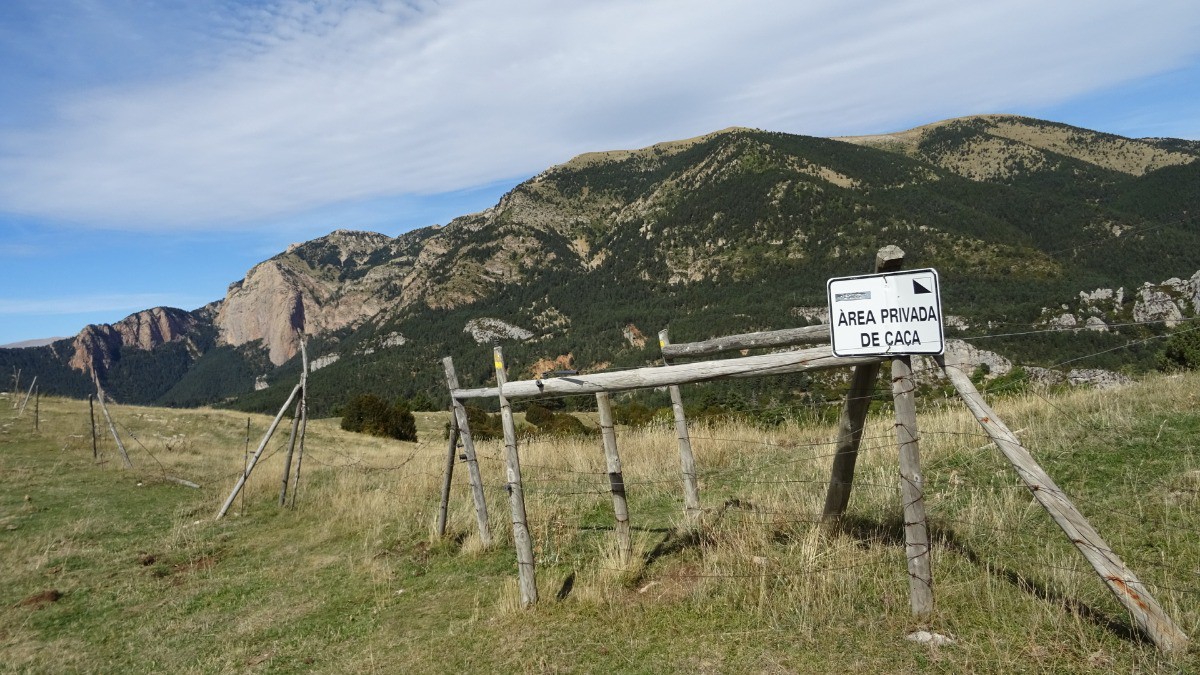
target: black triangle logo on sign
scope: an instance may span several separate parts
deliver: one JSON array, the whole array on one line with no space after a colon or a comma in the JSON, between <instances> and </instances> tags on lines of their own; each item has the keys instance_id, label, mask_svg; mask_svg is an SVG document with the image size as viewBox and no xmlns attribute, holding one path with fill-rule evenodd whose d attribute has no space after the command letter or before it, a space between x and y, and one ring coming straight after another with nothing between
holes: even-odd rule
<instances>
[{"instance_id":1,"label":"black triangle logo on sign","mask_svg":"<svg viewBox=\"0 0 1200 675\"><path fill-rule=\"evenodd\" d=\"M913 290L914 294L930 294L932 291L922 285L917 281L913 279Z\"/></svg>"}]
</instances>

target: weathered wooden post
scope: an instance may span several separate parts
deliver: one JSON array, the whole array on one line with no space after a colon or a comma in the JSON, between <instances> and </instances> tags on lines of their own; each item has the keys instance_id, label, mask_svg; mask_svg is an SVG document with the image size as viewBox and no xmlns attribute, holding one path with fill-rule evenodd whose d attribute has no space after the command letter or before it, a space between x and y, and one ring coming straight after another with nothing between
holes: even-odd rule
<instances>
[{"instance_id":1,"label":"weathered wooden post","mask_svg":"<svg viewBox=\"0 0 1200 675\"><path fill-rule=\"evenodd\" d=\"M249 448L251 428L251 419L248 415L246 425L244 447L243 470L243 479L248 478L249 462L250 455ZM242 502L240 512L246 514L245 499L245 494L242 492Z\"/></svg>"},{"instance_id":2,"label":"weathered wooden post","mask_svg":"<svg viewBox=\"0 0 1200 675\"><path fill-rule=\"evenodd\" d=\"M97 398L101 406L102 412L122 458L125 468L132 468L132 463L120 438L107 408L105 400L105 393L100 383L93 364L92 372L93 378L97 391Z\"/></svg>"},{"instance_id":3,"label":"weathered wooden post","mask_svg":"<svg viewBox=\"0 0 1200 675\"><path fill-rule=\"evenodd\" d=\"M619 555L622 565L628 565L632 554L631 530L621 463L617 448L610 397L608 393L596 393L601 433L612 497L615 520L615 531L617 538Z\"/></svg>"},{"instance_id":4,"label":"weathered wooden post","mask_svg":"<svg viewBox=\"0 0 1200 675\"><path fill-rule=\"evenodd\" d=\"M93 394L88 395L90 425L93 454L94 461L98 459L98 451L96 425L94 411Z\"/></svg>"},{"instance_id":5,"label":"weathered wooden post","mask_svg":"<svg viewBox=\"0 0 1200 675\"><path fill-rule=\"evenodd\" d=\"M286 449L284 455L284 464L281 482L281 488L278 501L279 506L285 506L286 500L287 490L291 472L291 461L294 454L300 423L302 402L298 400L293 408L293 417L288 440L285 445ZM301 392L303 392L303 386L301 386Z\"/></svg>"},{"instance_id":6,"label":"weathered wooden post","mask_svg":"<svg viewBox=\"0 0 1200 675\"><path fill-rule=\"evenodd\" d=\"M681 469L684 491L684 502L686 522L689 526L694 527L699 524L702 513L699 500L695 461L690 439L680 388L677 384L668 387L671 400L677 438L679 444ZM660 349L670 344L669 329L664 329L659 332ZM664 357L664 363L669 366L671 361Z\"/></svg>"},{"instance_id":7,"label":"weathered wooden post","mask_svg":"<svg viewBox=\"0 0 1200 675\"><path fill-rule=\"evenodd\" d=\"M892 362L892 388L896 423L895 430L898 444L905 537L905 546L909 579L911 611L914 616L925 619L932 615L933 603L930 545L923 494L923 479L921 474L914 390L915 385L912 376L910 356L896 356Z\"/></svg>"},{"instance_id":8,"label":"weathered wooden post","mask_svg":"<svg viewBox=\"0 0 1200 675\"><path fill-rule=\"evenodd\" d=\"M305 339L300 335L300 348L302 360L302 370L300 380L300 399L297 403L293 415L293 422L285 456L281 482L281 489L279 497L279 507L285 506L293 456L295 449L302 413L306 399L306 389L308 370L308 364Z\"/></svg>"},{"instance_id":9,"label":"weathered wooden post","mask_svg":"<svg viewBox=\"0 0 1200 675\"><path fill-rule=\"evenodd\" d=\"M503 390L507 380L502 349L498 344L493 351L506 454L506 490L509 496L510 508L512 517L513 537L517 555L521 603L524 608L537 602L538 597L532 544L528 529L514 419L510 403Z\"/></svg>"},{"instance_id":10,"label":"weathered wooden post","mask_svg":"<svg viewBox=\"0 0 1200 675\"><path fill-rule=\"evenodd\" d=\"M36 386L38 377L34 376L28 391L24 397L18 412L18 417L22 416L29 400Z\"/></svg>"},{"instance_id":11,"label":"weathered wooden post","mask_svg":"<svg viewBox=\"0 0 1200 675\"><path fill-rule=\"evenodd\" d=\"M988 435L1013 467L1018 476L1121 603L1130 613L1138 625L1163 652L1184 652L1187 648L1189 639L1163 610L1146 588L1041 467L1029 452L983 399L966 373L956 366L948 366L942 356L934 356L935 360Z\"/></svg>"},{"instance_id":12,"label":"weathered wooden post","mask_svg":"<svg viewBox=\"0 0 1200 675\"><path fill-rule=\"evenodd\" d=\"M492 541L488 519L488 511L474 444L465 407L454 395L459 385L452 357L445 357L443 361L445 376L450 391L452 408L463 445L472 491L481 543L485 547L491 547Z\"/></svg>"},{"instance_id":13,"label":"weathered wooden post","mask_svg":"<svg viewBox=\"0 0 1200 675\"><path fill-rule=\"evenodd\" d=\"M244 472L214 518L219 519L224 516L244 486L271 438L287 410L291 405L301 389L299 382L294 388L270 425Z\"/></svg>"},{"instance_id":14,"label":"weathered wooden post","mask_svg":"<svg viewBox=\"0 0 1200 675\"><path fill-rule=\"evenodd\" d=\"M880 368L880 363L868 363L854 367L848 394L839 422L839 432L823 514L823 520L836 524L845 513L851 493L855 467L865 421ZM892 272L900 269L904 259L904 251L895 246L886 246L877 252L874 269L876 273Z\"/></svg>"},{"instance_id":15,"label":"weathered wooden post","mask_svg":"<svg viewBox=\"0 0 1200 675\"><path fill-rule=\"evenodd\" d=\"M456 459L459 433L456 417L451 412L451 420L449 424L449 434L447 456L442 485L436 534L440 538L445 536L448 514L449 500L452 483L453 472Z\"/></svg>"},{"instance_id":16,"label":"weathered wooden post","mask_svg":"<svg viewBox=\"0 0 1200 675\"><path fill-rule=\"evenodd\" d=\"M40 388L35 391L35 431L40 431Z\"/></svg>"},{"instance_id":17,"label":"weathered wooden post","mask_svg":"<svg viewBox=\"0 0 1200 675\"><path fill-rule=\"evenodd\" d=\"M306 435L307 419L307 402L306 398L302 398L301 403L301 419L296 462L296 471L292 491L290 506L294 508L297 500L297 496L300 484L302 462L304 455Z\"/></svg>"}]
</instances>

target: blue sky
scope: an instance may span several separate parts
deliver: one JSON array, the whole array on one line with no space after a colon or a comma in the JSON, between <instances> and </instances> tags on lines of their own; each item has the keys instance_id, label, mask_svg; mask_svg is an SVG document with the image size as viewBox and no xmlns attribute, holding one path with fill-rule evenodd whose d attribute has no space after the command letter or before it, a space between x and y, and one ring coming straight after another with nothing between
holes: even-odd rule
<instances>
[{"instance_id":1,"label":"blue sky","mask_svg":"<svg viewBox=\"0 0 1200 675\"><path fill-rule=\"evenodd\" d=\"M0 343L74 333L88 323L115 321L136 310L162 304L192 309L217 299L253 265L288 246L343 227L395 234L487 208L517 182L582 152L643 146L736 125L823 136L885 133L955 116L994 112L1024 114L1128 136L1200 137L1200 4L1194 2L994 0L990 2L794 0L321 0L3 0L0 4Z\"/></svg>"}]
</instances>

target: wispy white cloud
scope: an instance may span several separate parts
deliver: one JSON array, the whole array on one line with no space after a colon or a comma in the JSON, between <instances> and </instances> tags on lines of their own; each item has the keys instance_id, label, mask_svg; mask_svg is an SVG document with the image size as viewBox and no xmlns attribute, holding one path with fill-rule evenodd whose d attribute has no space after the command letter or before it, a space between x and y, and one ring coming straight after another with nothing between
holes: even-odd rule
<instances>
[{"instance_id":1,"label":"wispy white cloud","mask_svg":"<svg viewBox=\"0 0 1200 675\"><path fill-rule=\"evenodd\" d=\"M242 7L221 16L208 40L210 54L169 79L73 92L42 127L0 129L0 210L133 229L243 224L355 200L450 191L534 172L583 151L643 145L738 124L821 136L886 131L947 116L1049 105L1139 77L1185 65L1200 55L1200 7L1191 0L1154 3L920 0L915 2L616 0L596 4L532 0L370 1L333 0L318 4L287 1Z\"/></svg>"},{"instance_id":2,"label":"wispy white cloud","mask_svg":"<svg viewBox=\"0 0 1200 675\"><path fill-rule=\"evenodd\" d=\"M0 298L0 315L69 315L123 311L136 312L150 307L167 306L193 308L201 305L208 301L189 297L168 296L161 294L145 293L135 294L100 294L38 299L24 299Z\"/></svg>"}]
</instances>

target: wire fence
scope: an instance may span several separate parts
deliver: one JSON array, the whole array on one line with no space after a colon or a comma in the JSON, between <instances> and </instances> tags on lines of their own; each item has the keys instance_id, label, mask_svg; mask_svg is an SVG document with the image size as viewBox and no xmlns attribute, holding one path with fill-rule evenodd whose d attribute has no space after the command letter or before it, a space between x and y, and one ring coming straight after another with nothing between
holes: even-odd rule
<instances>
[{"instance_id":1,"label":"wire fence","mask_svg":"<svg viewBox=\"0 0 1200 675\"><path fill-rule=\"evenodd\" d=\"M1053 585L1061 574L1095 579L1096 574L1080 557L1075 567L1049 562L1030 550L1055 544L1058 557L1071 560L1070 544L1033 505L1029 490L1008 467L1002 465L986 434L974 426L971 430L921 429L921 438L955 446L935 452L925 466L927 475L991 462L990 474L982 481L979 470L951 485L942 475L925 484L933 547L950 553L968 551L962 541L972 541L987 568L1008 570L1025 583ZM1200 565L1192 543L1191 556L1180 561L1158 549L1158 544L1175 548L1200 539L1195 502L1170 513L1158 513L1163 490L1171 488L1166 479L1126 480L1120 486L1127 498L1119 507L1089 498L1086 482L1057 490L1066 499L1077 488L1082 510L1103 525L1125 524L1117 533L1127 543L1129 527L1142 535L1147 544L1095 548L1106 555L1118 555L1146 577L1113 580L1131 584L1138 581L1158 594L1191 598L1200 595ZM755 494L764 488L794 485L822 493L829 480L821 475L836 452L836 438L799 440L769 436L749 437L719 434L720 425L692 425L690 437L701 465L711 445L737 446L755 459L745 465L698 469L697 476L708 495ZM1044 392L1018 381L986 391L990 398L1019 392L1040 401L1039 425L1073 429L1072 445L1088 448L1092 461L1121 463L1127 446L1154 441L1146 431L1122 422L1101 426L1087 413L1072 412ZM536 504L543 499L592 498L598 506L612 492L597 441L594 469L522 460L524 496ZM787 529L827 527L828 522L821 511L754 505L754 499L717 501L705 502L715 528L760 529L778 535ZM675 578L737 580L821 575L895 564L893 559L860 562L738 570L704 569L698 572L663 571ZM587 552L562 558L563 547L553 545L551 520L563 517L560 511L533 508L530 528L539 541L539 552L559 564L587 566ZM904 535L899 531L899 484L858 479L853 487L890 495L891 522L876 521L876 537L902 552ZM984 492L1016 494L1017 511L987 518L971 516L957 492L966 493L968 502ZM680 485L679 471L634 471L620 482L626 491L668 491ZM858 456L887 455L895 449L895 434L885 422L864 430ZM1128 341L1118 347L1087 352L1049 366L1060 367L1169 337L1158 335ZM734 415L779 411L787 406L745 404L725 409ZM563 442L553 439L521 439L520 446L532 454ZM888 401L891 387L877 386L863 398ZM501 465L504 461L499 453L479 456L484 464ZM916 368L915 376L931 380L937 367ZM1194 447L1177 460L1197 466ZM636 433L617 429L618 447ZM844 406L844 398L809 405ZM504 490L505 483L487 483L488 490ZM1182 487L1183 494L1196 494L1200 487ZM1138 321L1121 326L1163 323L1159 321ZM625 569L600 564L601 568L615 573ZM1018 334L1052 332L1039 329ZM1196 318L1178 322L1186 326ZM879 519L879 509L869 515Z\"/></svg>"},{"instance_id":2,"label":"wire fence","mask_svg":"<svg viewBox=\"0 0 1200 675\"><path fill-rule=\"evenodd\" d=\"M757 530L766 544L754 549L769 561L785 558L787 540L829 524L815 502L829 485L828 465L837 452L837 429L788 437L795 428L730 430L730 426L717 422L690 425L690 438L698 458L697 473L710 539L697 548L720 546L719 538ZM1021 575L1051 584L1056 575L1095 577L1091 568L1048 562L1030 552L1057 539L1057 556L1069 560L1069 544L1032 505L1028 490L998 458L985 434L969 422L961 428L921 428L921 445L937 444L924 463L925 494L934 548L948 555L970 550L990 568L1018 570ZM1083 512L1104 525L1122 524L1114 552L1147 577L1139 580L1152 590L1190 598L1200 595L1200 565L1195 542L1200 541L1200 482L1172 484L1164 477L1122 477L1122 498L1114 503L1094 498L1095 487L1080 479L1063 483L1062 496L1076 499ZM555 564L620 572L597 556L595 545L582 540L606 535L604 526L586 526L581 514L601 513L613 490L598 437L575 439L521 437L523 495L530 502L530 528L543 558ZM746 569L716 568L670 569L672 577L715 580L782 578L832 574L894 565L903 552L900 486L894 467L895 433L889 420L876 416L863 431L857 455L865 467L853 484L855 495L871 495L864 511L852 507L848 517L859 519L860 537L891 550L895 555L834 563L764 564ZM1038 417L1038 428L1070 429L1071 445L1086 448L1091 462L1121 466L1130 447L1154 445L1169 419L1154 432L1122 421L1103 426L1085 413L1073 412L1042 391L1013 382L986 391L990 398L1019 392L1041 403L1028 417ZM321 471L364 475L379 479L372 489L399 496L406 493L405 481L439 481L448 450L445 438L427 438L408 446L399 460L373 462L328 443L312 443L305 449L304 460ZM658 458L655 462L627 454L621 484L630 497L633 522L648 531L670 530L681 520L680 469ZM498 503L511 487L503 477L505 461L500 443L480 443L478 453L493 511L504 512ZM120 433L133 441L134 456L144 456L136 471L147 479L167 476L171 472L154 443L125 419L116 421ZM781 411L801 420L806 412L845 405L847 397L793 404L746 402L725 410L737 416ZM1127 341L1121 346L1075 355L1052 366L1059 367L1168 337L1159 335ZM1172 459L1193 474L1200 465L1195 444L1189 444ZM617 427L617 446L645 444L646 431ZM243 466L207 472L209 483L230 483L246 473ZM668 457L675 440L668 425L654 440ZM963 338L968 341L1060 331L1040 329ZM891 387L878 384L863 398L890 402ZM466 504L466 478L457 470L454 500ZM264 455L263 462L286 449L287 435L281 434ZM996 495L1002 512L983 517L987 495ZM932 382L938 370L933 365L915 368L915 377ZM1184 331L1200 330L1196 317L1180 320ZM87 420L70 436L90 440ZM1164 506L1166 496L1179 492L1178 504ZM571 536L552 534L563 527L577 531ZM787 503L802 492L808 501ZM555 456L569 446L570 458ZM645 552L643 564L649 565L652 551ZM98 444L112 444L100 433ZM1141 321L1122 327L1163 322Z\"/></svg>"}]
</instances>

